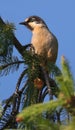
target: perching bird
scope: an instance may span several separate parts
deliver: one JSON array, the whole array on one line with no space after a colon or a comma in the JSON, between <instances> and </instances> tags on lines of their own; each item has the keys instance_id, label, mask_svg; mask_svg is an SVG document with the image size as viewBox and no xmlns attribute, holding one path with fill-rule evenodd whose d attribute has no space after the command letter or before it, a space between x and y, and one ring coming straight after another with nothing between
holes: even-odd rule
<instances>
[{"instance_id":1,"label":"perching bird","mask_svg":"<svg viewBox=\"0 0 75 130\"><path fill-rule=\"evenodd\" d=\"M25 25L27 28L31 30L32 34L31 43L33 46L35 50L35 54L39 55L41 58L41 66L44 66L42 67L47 68L49 63L55 63L57 58L58 50L58 43L57 39L54 35L49 29L43 19L37 16L31 16L27 18L24 20L26 21L19 23Z\"/></svg>"}]
</instances>

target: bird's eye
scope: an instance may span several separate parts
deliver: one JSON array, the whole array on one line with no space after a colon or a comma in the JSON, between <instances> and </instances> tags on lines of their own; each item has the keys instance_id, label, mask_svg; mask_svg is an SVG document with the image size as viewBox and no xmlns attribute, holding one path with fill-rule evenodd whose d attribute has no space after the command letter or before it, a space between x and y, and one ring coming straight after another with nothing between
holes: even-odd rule
<instances>
[{"instance_id":1,"label":"bird's eye","mask_svg":"<svg viewBox=\"0 0 75 130\"><path fill-rule=\"evenodd\" d=\"M35 18L31 18L30 21L30 22L34 22L35 20Z\"/></svg>"}]
</instances>

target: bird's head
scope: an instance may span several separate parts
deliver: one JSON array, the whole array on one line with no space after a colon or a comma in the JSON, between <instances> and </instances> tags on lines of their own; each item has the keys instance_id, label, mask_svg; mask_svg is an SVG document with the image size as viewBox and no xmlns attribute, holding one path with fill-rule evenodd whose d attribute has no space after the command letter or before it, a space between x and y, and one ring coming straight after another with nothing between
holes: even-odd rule
<instances>
[{"instance_id":1,"label":"bird's head","mask_svg":"<svg viewBox=\"0 0 75 130\"><path fill-rule=\"evenodd\" d=\"M36 28L47 27L47 26L43 19L37 16L31 16L27 18L26 17L25 21L20 23L20 24L24 25L30 29L32 31Z\"/></svg>"}]
</instances>

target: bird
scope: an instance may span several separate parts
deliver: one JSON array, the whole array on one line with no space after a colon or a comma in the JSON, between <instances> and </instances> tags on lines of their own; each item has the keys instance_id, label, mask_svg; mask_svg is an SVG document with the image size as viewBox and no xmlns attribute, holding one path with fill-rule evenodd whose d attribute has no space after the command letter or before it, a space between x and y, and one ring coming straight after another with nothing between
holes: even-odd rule
<instances>
[{"instance_id":1,"label":"bird","mask_svg":"<svg viewBox=\"0 0 75 130\"><path fill-rule=\"evenodd\" d=\"M51 31L48 27L46 23L41 17L34 15L32 16L30 16L26 18L23 22L20 22L21 25L25 25L32 33L31 42L32 46L34 47L35 53L36 54L40 57L41 61L40 59L41 63L40 63L42 67L43 68L45 68L42 70L46 70L46 67L48 70L48 66L50 63L55 64L57 59L58 51L58 41L56 37Z\"/></svg>"},{"instance_id":2,"label":"bird","mask_svg":"<svg viewBox=\"0 0 75 130\"><path fill-rule=\"evenodd\" d=\"M43 19L38 16L31 16L27 18L24 20L26 21L19 23L26 26L32 33L31 43L33 46L35 50L35 54L39 55L40 56L45 60L42 61L46 64L48 62L50 62L55 63L57 58L58 50L58 43L57 39L53 33L51 32L46 24Z\"/></svg>"}]
</instances>

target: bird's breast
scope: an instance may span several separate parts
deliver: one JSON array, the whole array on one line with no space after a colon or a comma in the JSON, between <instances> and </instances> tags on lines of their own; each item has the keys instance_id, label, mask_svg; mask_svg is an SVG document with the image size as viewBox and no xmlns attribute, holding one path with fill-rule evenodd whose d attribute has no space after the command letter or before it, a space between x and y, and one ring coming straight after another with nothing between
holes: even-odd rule
<instances>
[{"instance_id":1,"label":"bird's breast","mask_svg":"<svg viewBox=\"0 0 75 130\"><path fill-rule=\"evenodd\" d=\"M38 32L40 33L35 33L33 34L31 43L32 43L35 50L35 53L41 56L44 56L42 57L51 61L52 61L53 59L54 63L57 57L58 47L57 39L54 37L56 36L54 36L50 33L47 31L48 32L44 31L46 32L43 31Z\"/></svg>"},{"instance_id":2,"label":"bird's breast","mask_svg":"<svg viewBox=\"0 0 75 130\"><path fill-rule=\"evenodd\" d=\"M48 33L40 32L38 33L34 33L32 37L31 43L32 43L35 49L35 53L39 54L40 55L44 53L45 53L45 51L49 48L51 39L49 34Z\"/></svg>"}]
</instances>

